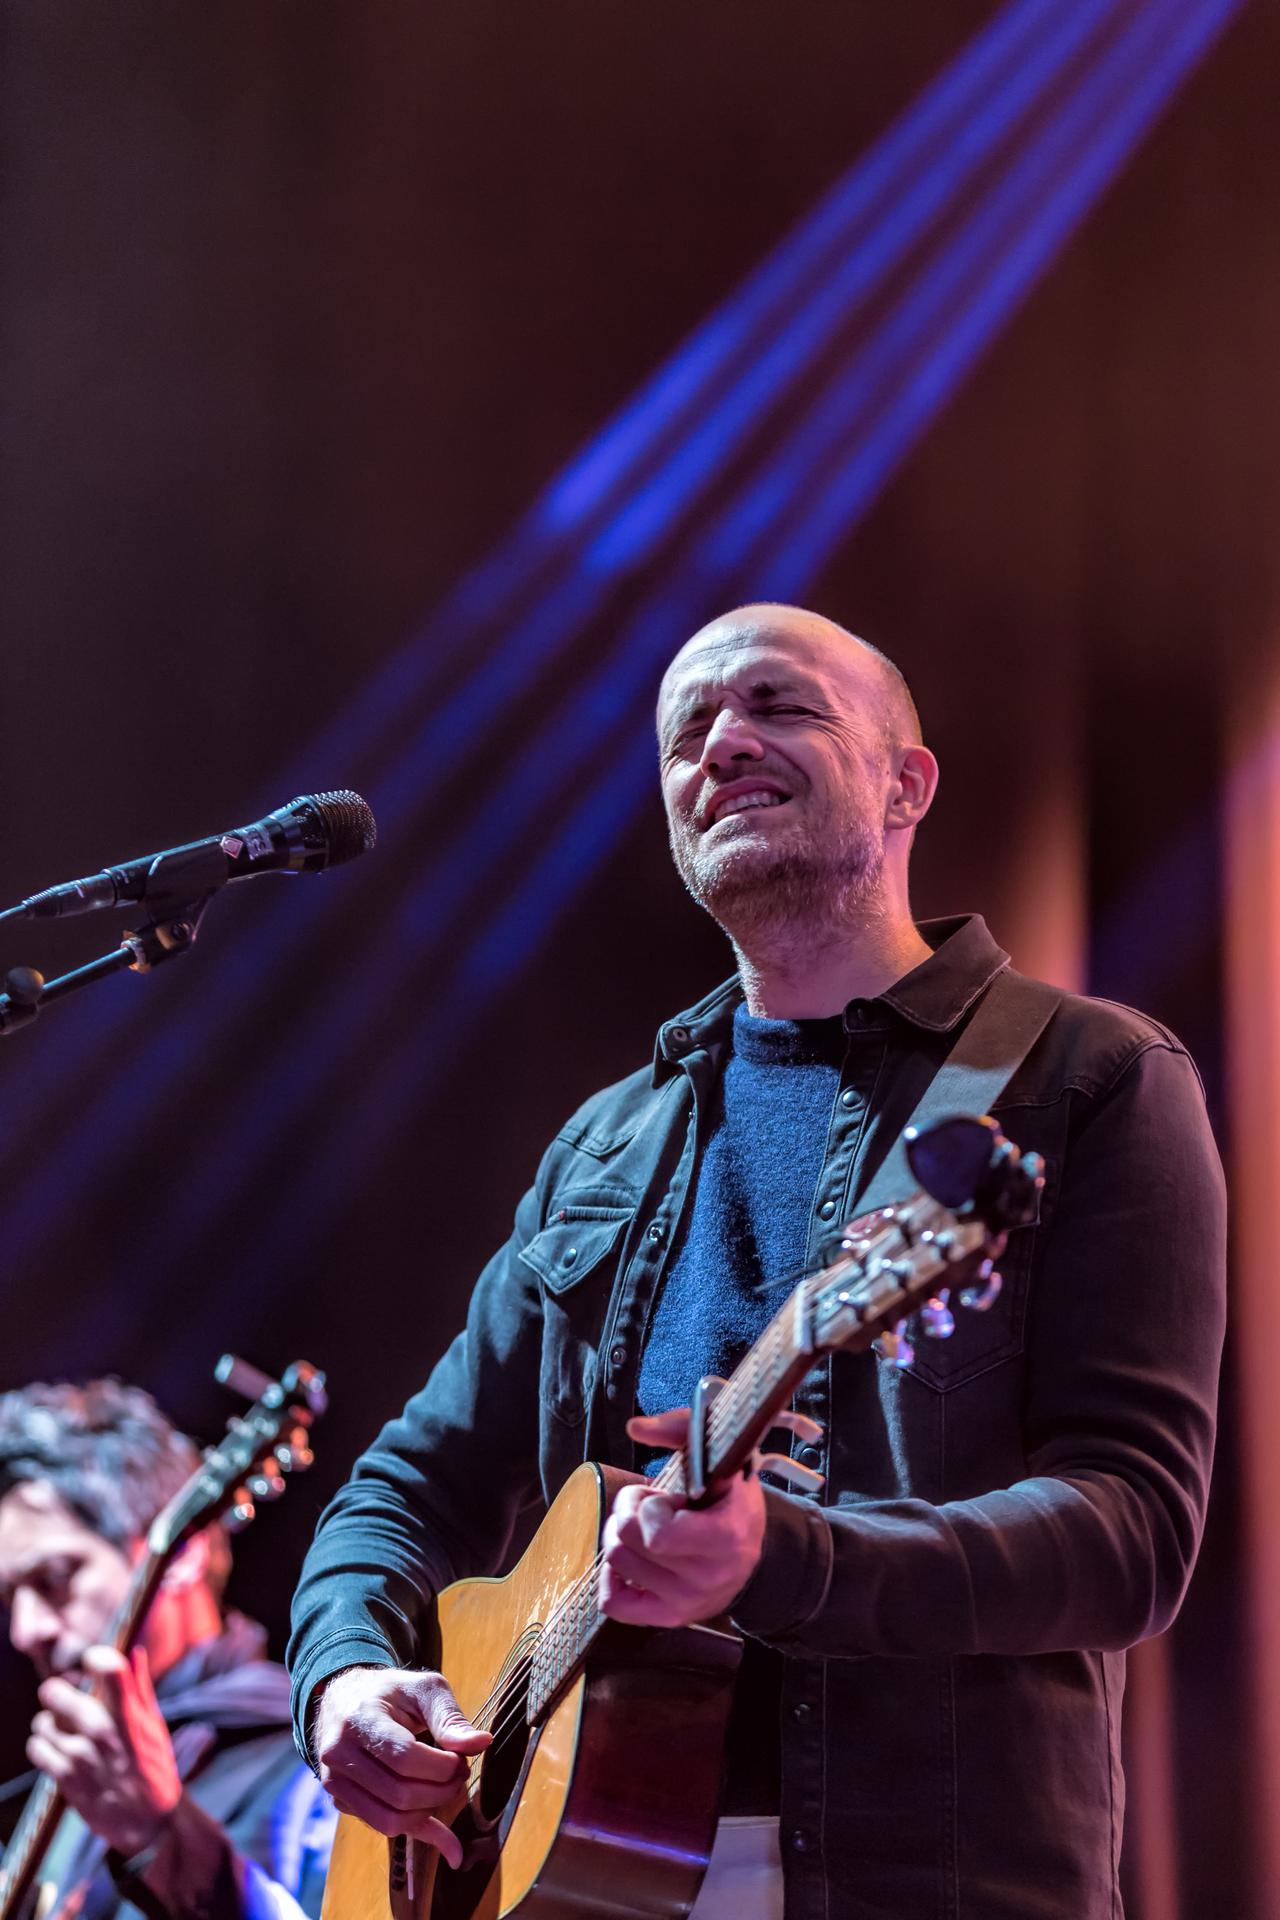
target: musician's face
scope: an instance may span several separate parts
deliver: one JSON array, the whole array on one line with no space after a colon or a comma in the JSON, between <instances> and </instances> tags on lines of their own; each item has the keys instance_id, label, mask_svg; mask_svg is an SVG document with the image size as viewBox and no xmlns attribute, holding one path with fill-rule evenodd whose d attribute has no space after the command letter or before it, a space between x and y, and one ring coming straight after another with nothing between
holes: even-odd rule
<instances>
[{"instance_id":1,"label":"musician's face","mask_svg":"<svg viewBox=\"0 0 1280 1920\"><path fill-rule=\"evenodd\" d=\"M87 1647L108 1640L112 1622L128 1588L132 1564L124 1551L95 1534L45 1481L20 1482L0 1499L0 1604L7 1610L10 1644L32 1661L42 1676L75 1670Z\"/></svg>"},{"instance_id":2,"label":"musician's face","mask_svg":"<svg viewBox=\"0 0 1280 1920\"><path fill-rule=\"evenodd\" d=\"M694 898L735 934L759 920L803 918L813 902L866 902L876 893L884 863L887 815L895 771L886 743L883 680L867 650L819 617L795 608L748 607L715 621L683 647L664 676L657 714L663 789L674 862Z\"/></svg>"}]
</instances>

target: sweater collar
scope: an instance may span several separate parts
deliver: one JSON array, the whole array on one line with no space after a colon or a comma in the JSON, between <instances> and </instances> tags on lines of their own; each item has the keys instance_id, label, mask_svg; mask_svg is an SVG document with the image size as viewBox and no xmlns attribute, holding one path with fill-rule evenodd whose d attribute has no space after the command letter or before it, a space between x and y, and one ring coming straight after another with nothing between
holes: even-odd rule
<instances>
[{"instance_id":1,"label":"sweater collar","mask_svg":"<svg viewBox=\"0 0 1280 1920\"><path fill-rule=\"evenodd\" d=\"M933 950L927 958L870 1003L853 1001L845 1011L846 1025L858 1024L850 1018L854 1010L883 1004L916 1027L932 1032L951 1032L1010 959L994 940L981 916L974 914L918 922L918 931ZM730 1033L734 1010L743 998L741 983L736 974L689 1008L663 1024L657 1036L653 1070L654 1085L662 1083L690 1054L723 1045Z\"/></svg>"}]
</instances>

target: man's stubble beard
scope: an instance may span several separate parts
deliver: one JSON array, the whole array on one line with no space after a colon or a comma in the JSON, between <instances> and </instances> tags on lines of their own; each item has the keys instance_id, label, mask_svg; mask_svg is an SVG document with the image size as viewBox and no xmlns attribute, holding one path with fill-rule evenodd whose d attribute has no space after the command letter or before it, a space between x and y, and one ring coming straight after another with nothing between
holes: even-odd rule
<instances>
[{"instance_id":1,"label":"man's stubble beard","mask_svg":"<svg viewBox=\"0 0 1280 1920\"><path fill-rule=\"evenodd\" d=\"M809 846L774 851L750 846L702 849L697 842L683 846L673 826L669 839L674 863L689 893L738 945L749 947L758 939L791 939L808 927L816 933L851 927L874 912L880 893L884 864L884 840L862 821L847 828L839 846L824 852Z\"/></svg>"}]
</instances>

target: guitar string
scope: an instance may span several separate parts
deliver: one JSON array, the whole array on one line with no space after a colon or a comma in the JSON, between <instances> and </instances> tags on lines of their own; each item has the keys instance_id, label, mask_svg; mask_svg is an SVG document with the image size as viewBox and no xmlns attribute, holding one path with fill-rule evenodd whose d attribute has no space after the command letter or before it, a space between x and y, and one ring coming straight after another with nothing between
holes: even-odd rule
<instances>
[{"instance_id":1,"label":"guitar string","mask_svg":"<svg viewBox=\"0 0 1280 1920\"><path fill-rule=\"evenodd\" d=\"M779 1379L785 1371L785 1355L779 1351L784 1339L784 1322L799 1287L826 1269L803 1269L789 1297L711 1407L708 1423L708 1440L714 1445L736 1421L738 1404L745 1395L749 1401L769 1355L770 1374ZM498 1738L509 1729L519 1708L518 1696L537 1657L536 1650L508 1669L506 1679L478 1712L474 1724L482 1725L480 1715L488 1713L499 1717L489 1729ZM559 1634L568 1615L585 1600L594 1602L605 1554L601 1551L587 1570L567 1590L544 1624L538 1643L539 1650ZM655 1490L671 1491L683 1464L681 1455L674 1454L655 1478ZM483 1764L483 1754L471 1758L473 1773Z\"/></svg>"},{"instance_id":2,"label":"guitar string","mask_svg":"<svg viewBox=\"0 0 1280 1920\"><path fill-rule=\"evenodd\" d=\"M600 1620L598 1590L604 1555L601 1551L587 1570L570 1587L549 1616L531 1654L524 1656L509 1669L505 1680L480 1710L497 1715L491 1730L500 1739L520 1709L522 1688L527 1702L527 1676L532 1670L538 1654L551 1638L559 1636L570 1613L589 1602L586 1623L590 1627ZM826 1268L802 1270L790 1295L713 1404L708 1420L708 1439L714 1443L732 1422L738 1402L757 1384L768 1355L770 1363L771 1384L785 1375L787 1360L782 1347L786 1317L801 1286L826 1274L829 1283L836 1261ZM657 1490L671 1490L683 1469L684 1455L673 1454L654 1479ZM895 1209L894 1233L912 1247L915 1239L904 1224L905 1205ZM484 1760L484 1753L469 1760L469 1783L473 1787ZM571 1665L583 1648L572 1643L565 1651ZM869 1245L859 1250L859 1262L864 1266L872 1250ZM581 1641L583 1625L580 1611L575 1639Z\"/></svg>"},{"instance_id":3,"label":"guitar string","mask_svg":"<svg viewBox=\"0 0 1280 1920\"><path fill-rule=\"evenodd\" d=\"M708 1421L708 1439L713 1445L736 1421L738 1406L745 1394L749 1401L768 1355L771 1379L781 1379L786 1372L785 1327L800 1287L831 1272L830 1267L799 1269L791 1293L712 1406ZM537 1650L508 1669L505 1684L499 1686L476 1715L475 1724L481 1724L480 1714L491 1713L498 1717L489 1729L499 1739L508 1729L520 1707L519 1695L536 1660ZM606 1557L601 1551L587 1570L567 1590L544 1624L538 1643L538 1651L559 1634L570 1611L587 1599L597 1606L598 1577ZM674 1454L655 1478L655 1488L669 1492L683 1465L682 1455ZM484 1754L472 1756L470 1764L473 1776L483 1764ZM571 1646L567 1651L575 1657L578 1649Z\"/></svg>"},{"instance_id":4,"label":"guitar string","mask_svg":"<svg viewBox=\"0 0 1280 1920\"><path fill-rule=\"evenodd\" d=\"M785 1325L800 1286L831 1271L827 1269L804 1269L791 1293L713 1405L708 1421L708 1438L713 1444L735 1423L740 1400L751 1395L768 1358L771 1379L781 1379L786 1372ZM511 1726L520 1707L519 1695L537 1658L536 1650L508 1670L505 1684L499 1687L480 1711L498 1716L490 1729L498 1739ZM597 1606L598 1577L605 1559L601 1551L587 1570L567 1590L545 1623L538 1644L539 1651L560 1634L569 1612L586 1600ZM655 1488L669 1492L683 1465L683 1457L675 1453L655 1478ZM473 1778L483 1764L484 1754L471 1757L470 1765ZM573 1657L579 1649L571 1647L566 1650Z\"/></svg>"},{"instance_id":5,"label":"guitar string","mask_svg":"<svg viewBox=\"0 0 1280 1920\"><path fill-rule=\"evenodd\" d=\"M521 1656L504 1674L498 1685L473 1716L473 1724L482 1725L482 1716L500 1709L523 1682L522 1670L532 1666L538 1648L545 1646L549 1637L557 1633L568 1614L588 1593L594 1576L603 1564L603 1553L598 1553L594 1561L564 1592L540 1628L524 1630L534 1632L533 1652ZM661 1482L662 1474L655 1477L655 1485ZM672 1463L679 1457L672 1455Z\"/></svg>"},{"instance_id":6,"label":"guitar string","mask_svg":"<svg viewBox=\"0 0 1280 1920\"><path fill-rule=\"evenodd\" d=\"M505 1684L499 1687L476 1716L473 1723L493 1733L495 1741L500 1740L514 1723L527 1697L526 1681L531 1674L538 1654L559 1631L570 1612L585 1600L594 1608L597 1619L605 1617L598 1612L598 1575L604 1565L604 1554L600 1551L590 1566L566 1591L544 1624L531 1652L526 1654L508 1670ZM660 1490L669 1491L677 1478L681 1456L673 1455L654 1483ZM469 1757L469 1772L473 1786L485 1758L483 1753ZM486 1711L496 1716L492 1724L486 1728L481 1717ZM662 1484L668 1469L672 1470L666 1485Z\"/></svg>"},{"instance_id":7,"label":"guitar string","mask_svg":"<svg viewBox=\"0 0 1280 1920\"><path fill-rule=\"evenodd\" d=\"M826 1274L829 1278L838 1261L823 1268L803 1267L787 1279L792 1291L713 1404L708 1420L708 1439L713 1445L736 1420L737 1408L744 1395L750 1400L769 1357L771 1378L781 1379L786 1369L786 1353L778 1351L784 1341L785 1322L801 1286ZM474 1724L481 1725L481 1714L496 1716L489 1730L498 1738L507 1731L520 1707L520 1697L540 1651L561 1634L570 1613L586 1599L598 1610L598 1577L606 1557L601 1550L587 1570L572 1583L545 1622L535 1648L507 1670L505 1682L495 1690L476 1715ZM682 1455L675 1454L654 1479L656 1490L670 1491L676 1474L664 1485L669 1470L682 1467ZM893 1224L896 1233L911 1241L903 1231L904 1206L898 1207ZM471 1757L470 1766L473 1776L483 1763L484 1754ZM565 1650L572 1660L581 1649L572 1645ZM871 1250L867 1246L860 1256L864 1262Z\"/></svg>"},{"instance_id":8,"label":"guitar string","mask_svg":"<svg viewBox=\"0 0 1280 1920\"><path fill-rule=\"evenodd\" d=\"M742 1389L753 1386L760 1370L758 1362L761 1350L767 1347L772 1357L782 1335L781 1318L775 1318L720 1397L714 1402L708 1424L709 1437L714 1445L736 1419L736 1404L743 1396ZM543 1626L541 1638L543 1643L557 1631L563 1618L583 1597L603 1563L602 1552L585 1572L569 1587ZM655 1478L655 1489L671 1491L682 1457L674 1453ZM484 1711L492 1704L486 1701Z\"/></svg>"}]
</instances>

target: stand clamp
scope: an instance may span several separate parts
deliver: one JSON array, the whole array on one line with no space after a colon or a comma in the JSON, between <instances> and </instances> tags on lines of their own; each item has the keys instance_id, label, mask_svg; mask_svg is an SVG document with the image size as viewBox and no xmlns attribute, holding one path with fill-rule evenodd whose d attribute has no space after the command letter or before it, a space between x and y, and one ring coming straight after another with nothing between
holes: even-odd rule
<instances>
[{"instance_id":1,"label":"stand clamp","mask_svg":"<svg viewBox=\"0 0 1280 1920\"><path fill-rule=\"evenodd\" d=\"M32 1022L43 1006L95 981L126 969L143 974L189 950L196 940L203 915L214 895L213 889L192 902L164 901L151 920L123 935L120 946L77 969L47 982L37 970L21 966L11 968L5 977L5 991L0 994L0 1038Z\"/></svg>"}]
</instances>

